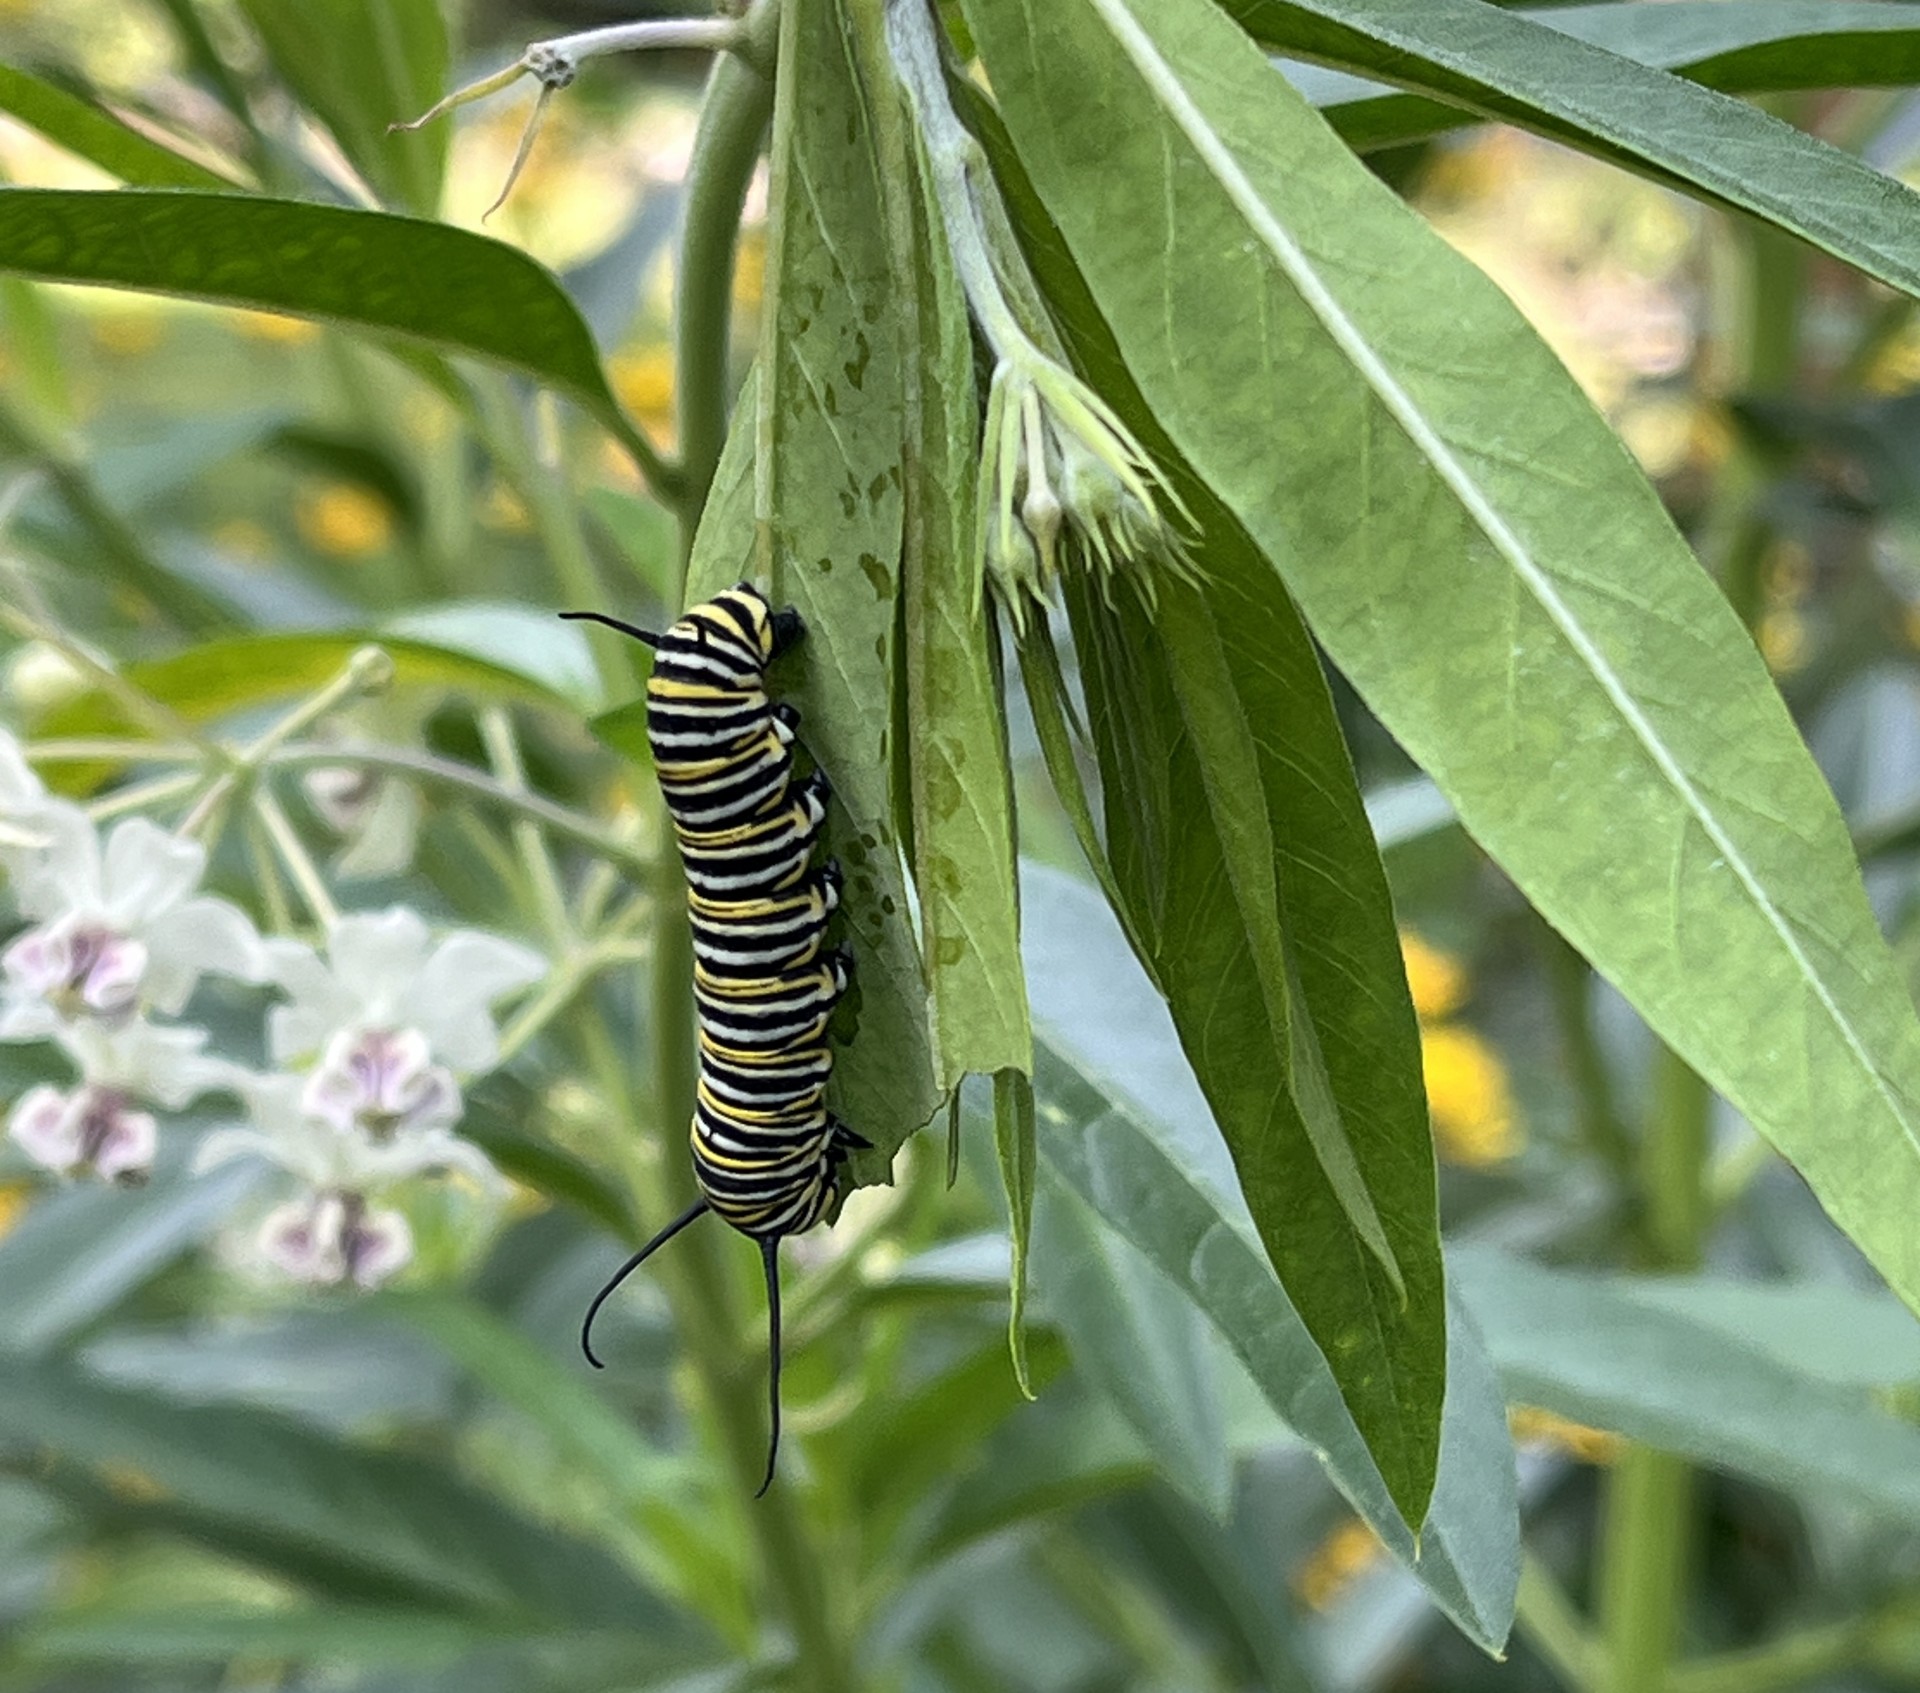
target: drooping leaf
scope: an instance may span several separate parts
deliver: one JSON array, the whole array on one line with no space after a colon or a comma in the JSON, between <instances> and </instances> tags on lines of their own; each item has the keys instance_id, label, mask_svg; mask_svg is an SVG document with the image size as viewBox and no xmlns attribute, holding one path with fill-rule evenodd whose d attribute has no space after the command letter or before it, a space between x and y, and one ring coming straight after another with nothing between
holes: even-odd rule
<instances>
[{"instance_id":1,"label":"drooping leaf","mask_svg":"<svg viewBox=\"0 0 1920 1693\"><path fill-rule=\"evenodd\" d=\"M548 384L582 404L625 442L637 440L636 430L614 399L587 328L555 277L516 248L450 226L382 213L260 197L132 190L104 192L0 188L0 271L49 280L142 290L321 319L491 361Z\"/></svg>"},{"instance_id":2,"label":"drooping leaf","mask_svg":"<svg viewBox=\"0 0 1920 1693\"><path fill-rule=\"evenodd\" d=\"M1905 86L1920 78L1920 7L1903 0L1614 0L1606 4L1555 6L1521 12L1526 19L1640 63L1734 95L1825 88ZM1294 78L1348 143L1360 149L1398 145L1479 120L1476 114L1456 104L1307 65Z\"/></svg>"},{"instance_id":3,"label":"drooping leaf","mask_svg":"<svg viewBox=\"0 0 1920 1693\"><path fill-rule=\"evenodd\" d=\"M782 15L782 63L805 62L806 72L782 79L778 96L763 338L767 359L742 399L698 537L689 592L697 599L744 575L757 574L778 603L797 607L808 632L798 649L774 669L769 685L801 710L801 740L834 784L825 840L847 876L843 903L856 969L852 1035L836 1054L833 1096L840 1114L875 1146L852 1159L858 1181L886 1181L895 1149L937 1109L924 979L900 863L901 844L893 823L899 569L903 530L901 357L890 300L890 254L874 214L880 197L872 136L839 8L822 0L802 0Z\"/></svg>"},{"instance_id":4,"label":"drooping leaf","mask_svg":"<svg viewBox=\"0 0 1920 1693\"><path fill-rule=\"evenodd\" d=\"M445 94L450 49L439 0L304 0L297 6L274 0L243 0L243 7L281 79L330 130L345 155L382 197L412 212L431 216L437 209L452 125L444 122L392 134L389 126L416 118Z\"/></svg>"},{"instance_id":5,"label":"drooping leaf","mask_svg":"<svg viewBox=\"0 0 1920 1693\"><path fill-rule=\"evenodd\" d=\"M1029 1254L1035 1196L1036 1162L1035 1106L1031 1083L1025 1072L1008 1069L994 1076L995 1145L1009 1213L1010 1262L1009 1341L1014 1371L1023 1394L1033 1398L1027 1352L1027 1309L1029 1285Z\"/></svg>"},{"instance_id":6,"label":"drooping leaf","mask_svg":"<svg viewBox=\"0 0 1920 1693\"><path fill-rule=\"evenodd\" d=\"M0 110L59 146L135 187L221 190L237 186L214 171L130 127L93 102L19 68L0 65Z\"/></svg>"},{"instance_id":7,"label":"drooping leaf","mask_svg":"<svg viewBox=\"0 0 1920 1693\"><path fill-rule=\"evenodd\" d=\"M1898 289L1920 293L1920 196L1871 166L1744 103L1477 0L1227 0L1226 10L1273 49L1433 93L1486 117L1510 121L1648 175L1672 187L1771 222Z\"/></svg>"},{"instance_id":8,"label":"drooping leaf","mask_svg":"<svg viewBox=\"0 0 1920 1693\"><path fill-rule=\"evenodd\" d=\"M1866 905L1842 821L1752 647L1616 439L1505 297L1367 174L1237 29L1201 0L1063 0L1039 16L1014 0L976 0L975 32L1022 155L1166 431L1286 579L1316 635L1509 875L1671 1044L1773 1140L1908 1303L1920 1303L1919 1025Z\"/></svg>"},{"instance_id":9,"label":"drooping leaf","mask_svg":"<svg viewBox=\"0 0 1920 1693\"><path fill-rule=\"evenodd\" d=\"M1136 389L1106 324L993 113L974 104L973 116L995 163L1018 233L1073 355L1157 457L1193 520L1199 588L1163 583L1152 623L1136 608L1070 595L1101 758L1113 865L1087 850L1150 973L1169 998L1276 1268L1333 1364L1403 1508L1418 1520L1438 1438L1445 1346L1435 1189L1418 1048L1388 889L1317 653L1287 595L1238 521L1180 459ZM1041 740L1064 740L1064 725L1046 723L1059 684L1033 668L1045 647L1023 652ZM1050 749L1047 766L1072 811L1079 808L1070 750Z\"/></svg>"},{"instance_id":10,"label":"drooping leaf","mask_svg":"<svg viewBox=\"0 0 1920 1693\"><path fill-rule=\"evenodd\" d=\"M939 1084L951 1090L965 1074L1031 1069L1031 1040L1019 951L1011 786L991 624L972 569L971 538L980 428L970 322L942 225L925 191L916 150L913 175L917 346L910 348L905 553L902 572L907 713L905 747L911 784L913 873L920 907Z\"/></svg>"},{"instance_id":11,"label":"drooping leaf","mask_svg":"<svg viewBox=\"0 0 1920 1693\"><path fill-rule=\"evenodd\" d=\"M1039 1150L1043 1165L1146 1257L1207 1316L1287 1425L1313 1446L1335 1485L1469 1636L1496 1651L1510 1626L1519 1561L1516 1488L1503 1404L1470 1322L1449 1321L1448 1381L1437 1480L1418 1549L1324 1359L1274 1274L1239 1191L1235 1173L1164 1006L1134 962L1114 920L1095 892L1058 873L1029 865L1023 872L1026 949L1038 1042Z\"/></svg>"}]
</instances>

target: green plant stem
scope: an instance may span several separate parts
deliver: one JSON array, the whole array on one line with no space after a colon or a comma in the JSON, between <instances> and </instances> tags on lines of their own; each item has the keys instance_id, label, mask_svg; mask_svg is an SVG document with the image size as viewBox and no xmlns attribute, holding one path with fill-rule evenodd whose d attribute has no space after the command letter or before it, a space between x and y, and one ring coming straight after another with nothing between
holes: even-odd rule
<instances>
[{"instance_id":1,"label":"green plant stem","mask_svg":"<svg viewBox=\"0 0 1920 1693\"><path fill-rule=\"evenodd\" d=\"M745 198L772 108L773 85L756 66L769 60L759 52L751 59L730 54L715 63L690 163L677 304L676 397L683 481L678 504L680 540L673 599L683 602L695 536L726 437L732 274ZM709 1225L682 1235L662 1273L675 1307L677 1328L704 1390L759 1558L772 1607L788 1626L795 1653L793 1684L809 1693L852 1693L857 1684L825 1584L824 1562L808 1541L794 1506L791 1478L778 1480L765 1497L754 1501L765 1462L764 1406L740 1368L739 1327L723 1252L733 1244L722 1229ZM670 1144L652 1210L663 1219L693 1197L691 1169L679 1145L693 1113L696 1075L696 1030L692 990L692 947L677 859L661 867L650 983L654 1121ZM751 39L770 42L779 20L776 0L755 0L744 21ZM618 1082L617 1054L609 1081Z\"/></svg>"},{"instance_id":2,"label":"green plant stem","mask_svg":"<svg viewBox=\"0 0 1920 1693\"><path fill-rule=\"evenodd\" d=\"M1805 1629L1752 1649L1709 1656L1672 1670L1667 1683L1668 1693L1770 1693L1843 1672L1867 1660L1874 1646L1877 1618L1856 1616L1827 1626Z\"/></svg>"},{"instance_id":3,"label":"green plant stem","mask_svg":"<svg viewBox=\"0 0 1920 1693\"><path fill-rule=\"evenodd\" d=\"M1633 1144L1618 1114L1610 1072L1594 1032L1591 1011L1592 969L1570 944L1542 920L1538 920L1539 939L1565 1061L1577 1096L1581 1135L1589 1150L1623 1181L1632 1177L1635 1154Z\"/></svg>"},{"instance_id":4,"label":"green plant stem","mask_svg":"<svg viewBox=\"0 0 1920 1693\"><path fill-rule=\"evenodd\" d=\"M276 750L264 762L264 768L301 769L340 767L370 770L411 779L427 787L482 800L535 823L549 833L577 843L646 885L660 874L660 860L637 843L614 834L597 821L528 790L512 788L477 768L425 754L403 750L299 743Z\"/></svg>"},{"instance_id":5,"label":"green plant stem","mask_svg":"<svg viewBox=\"0 0 1920 1693\"><path fill-rule=\"evenodd\" d=\"M1608 1661L1601 1646L1584 1624L1568 1596L1536 1556L1526 1553L1516 1599L1515 1626L1573 1693L1597 1693Z\"/></svg>"},{"instance_id":6,"label":"green plant stem","mask_svg":"<svg viewBox=\"0 0 1920 1693\"><path fill-rule=\"evenodd\" d=\"M1631 1444L1608 1473L1599 1554L1599 1610L1608 1653L1600 1693L1664 1693L1685 1607L1693 1508L1693 1476L1684 1458ZM1658 1062L1654 1103L1642 1142L1640 1184L1643 1213L1642 1260L1648 1269L1697 1270L1711 1214L1706 1181L1711 1090L1678 1056L1664 1051Z\"/></svg>"},{"instance_id":7,"label":"green plant stem","mask_svg":"<svg viewBox=\"0 0 1920 1693\"><path fill-rule=\"evenodd\" d=\"M743 21L754 53L721 55L712 69L695 139L689 173L676 302L676 412L680 446L681 596L694 533L716 473L727 431L733 271L744 205L773 107L774 83L761 67L772 62L779 8L775 0L756 0Z\"/></svg>"}]
</instances>

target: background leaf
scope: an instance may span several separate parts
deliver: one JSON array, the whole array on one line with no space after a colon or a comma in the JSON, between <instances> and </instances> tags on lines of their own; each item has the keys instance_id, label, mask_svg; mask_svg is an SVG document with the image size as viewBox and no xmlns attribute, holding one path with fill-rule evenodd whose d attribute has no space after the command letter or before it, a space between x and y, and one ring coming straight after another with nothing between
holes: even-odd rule
<instances>
[{"instance_id":1,"label":"background leaf","mask_svg":"<svg viewBox=\"0 0 1920 1693\"><path fill-rule=\"evenodd\" d=\"M554 276L515 248L453 227L373 212L265 198L132 190L103 192L10 188L0 191L0 270L47 280L128 288L325 319L363 330L396 335L506 366L550 385L578 401L624 440L635 433L610 390L587 328Z\"/></svg>"},{"instance_id":2,"label":"background leaf","mask_svg":"<svg viewBox=\"0 0 1920 1693\"><path fill-rule=\"evenodd\" d=\"M224 189L236 186L215 171L137 132L91 101L15 66L0 64L0 111L125 183L148 188Z\"/></svg>"},{"instance_id":3,"label":"background leaf","mask_svg":"<svg viewBox=\"0 0 1920 1693\"><path fill-rule=\"evenodd\" d=\"M1606 4L1555 6L1520 12L1528 20L1647 66L1732 94L1848 87L1901 86L1920 77L1920 6L1901 0L1615 0ZM1311 66L1288 71L1348 143L1362 150L1423 138L1477 119L1461 106ZM1258 32L1261 13L1248 11L1247 22Z\"/></svg>"},{"instance_id":4,"label":"background leaf","mask_svg":"<svg viewBox=\"0 0 1920 1693\"><path fill-rule=\"evenodd\" d=\"M797 606L810 634L770 683L802 712L801 740L835 784L826 842L848 879L842 906L856 963L853 1034L837 1052L832 1095L842 1116L876 1148L851 1160L861 1182L887 1180L896 1147L929 1120L938 1104L927 1023L926 987L902 879L893 794L899 565L902 541L900 349L890 308L891 257L873 211L881 202L873 143L837 5L801 0L783 20L783 62L804 62L807 71L783 81L775 129L785 140L774 171L765 328L770 359L742 400L702 528L689 591L699 598L736 579L754 557L777 603Z\"/></svg>"},{"instance_id":5,"label":"background leaf","mask_svg":"<svg viewBox=\"0 0 1920 1693\"><path fill-rule=\"evenodd\" d=\"M418 117L447 93L449 46L439 0L305 0L291 7L274 0L241 0L246 16L268 51L276 73L329 128L344 154L383 198L413 212L431 216L438 206L452 126L445 122L393 134L388 126Z\"/></svg>"},{"instance_id":6,"label":"background leaf","mask_svg":"<svg viewBox=\"0 0 1920 1693\"><path fill-rule=\"evenodd\" d=\"M1862 1392L1797 1369L1774 1352L1733 1339L1718 1322L1694 1317L1670 1289L1666 1298L1642 1299L1629 1279L1551 1270L1487 1248L1462 1248L1451 1257L1463 1297L1474 1311L1511 1397L1714 1466L1740 1471L1785 1490L1843 1499L1859 1509L1911 1518L1920 1512L1920 1429L1872 1405Z\"/></svg>"},{"instance_id":7,"label":"background leaf","mask_svg":"<svg viewBox=\"0 0 1920 1693\"><path fill-rule=\"evenodd\" d=\"M1680 190L1772 222L1897 289L1920 293L1920 199L1903 185L1839 150L1732 98L1657 71L1477 0L1226 0L1226 10L1262 41L1280 51L1438 94L1485 117L1505 119L1642 172Z\"/></svg>"}]
</instances>

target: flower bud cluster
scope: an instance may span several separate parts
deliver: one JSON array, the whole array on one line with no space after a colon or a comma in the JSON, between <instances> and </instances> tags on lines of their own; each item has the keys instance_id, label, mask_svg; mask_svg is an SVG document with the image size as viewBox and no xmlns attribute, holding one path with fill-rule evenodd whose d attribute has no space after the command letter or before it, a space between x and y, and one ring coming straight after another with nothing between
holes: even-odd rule
<instances>
[{"instance_id":1,"label":"flower bud cluster","mask_svg":"<svg viewBox=\"0 0 1920 1693\"><path fill-rule=\"evenodd\" d=\"M1107 404L1073 373L1029 344L1019 343L995 365L983 429L981 480L975 531L976 572L1023 633L1030 607L1044 611L1062 566L1077 567L1097 582L1110 599L1113 581L1125 575L1152 604L1156 568L1190 576L1191 567L1167 512L1186 515L1144 448Z\"/></svg>"},{"instance_id":2,"label":"flower bud cluster","mask_svg":"<svg viewBox=\"0 0 1920 1693\"><path fill-rule=\"evenodd\" d=\"M144 1181L160 1148L160 1117L211 1093L240 1100L249 1124L214 1129L199 1143L197 1169L256 1154L296 1178L301 1191L266 1217L256 1240L263 1261L307 1283L375 1285L404 1267L414 1252L406 1216L381 1201L421 1174L458 1173L489 1192L502 1182L479 1147L455 1133L463 1111L462 1081L499 1061L493 1003L544 975L546 960L520 945L476 930L435 938L419 915L402 907L334 919L319 949L287 937L263 938L238 906L200 892L206 850L140 816L120 820L103 837L83 809L46 792L12 738L0 730L0 867L25 926L0 952L0 1041L53 1041L78 1071L72 1084L34 1086L10 1110L6 1134L32 1162L64 1176ZM180 1019L205 975L278 990L265 1029L272 1070L262 1072L208 1051L208 1031Z\"/></svg>"}]
</instances>

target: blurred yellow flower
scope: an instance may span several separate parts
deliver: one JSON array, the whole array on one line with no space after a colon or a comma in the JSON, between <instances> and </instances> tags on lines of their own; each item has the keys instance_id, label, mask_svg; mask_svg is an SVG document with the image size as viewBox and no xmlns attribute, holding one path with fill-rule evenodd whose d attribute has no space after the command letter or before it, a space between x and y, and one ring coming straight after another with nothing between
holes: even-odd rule
<instances>
[{"instance_id":1,"label":"blurred yellow flower","mask_svg":"<svg viewBox=\"0 0 1920 1693\"><path fill-rule=\"evenodd\" d=\"M626 409L665 445L671 445L674 426L674 360L669 348L657 343L622 351L612 359L610 373L614 391Z\"/></svg>"},{"instance_id":2,"label":"blurred yellow flower","mask_svg":"<svg viewBox=\"0 0 1920 1693\"><path fill-rule=\"evenodd\" d=\"M1505 1068L1487 1043L1470 1029L1448 1024L1422 1028L1423 1069L1433 1129L1440 1154L1453 1163L1473 1168L1485 1168L1515 1155L1522 1143L1512 1105Z\"/></svg>"},{"instance_id":3,"label":"blurred yellow flower","mask_svg":"<svg viewBox=\"0 0 1920 1693\"><path fill-rule=\"evenodd\" d=\"M1411 931L1402 931L1399 939L1410 992L1416 1014L1422 1022L1444 1018L1457 1010L1464 1001L1466 989L1465 974L1457 960L1431 945Z\"/></svg>"},{"instance_id":4,"label":"blurred yellow flower","mask_svg":"<svg viewBox=\"0 0 1920 1693\"><path fill-rule=\"evenodd\" d=\"M0 1184L0 1235L7 1234L27 1209L32 1190L30 1183L16 1181Z\"/></svg>"},{"instance_id":5,"label":"blurred yellow flower","mask_svg":"<svg viewBox=\"0 0 1920 1693\"><path fill-rule=\"evenodd\" d=\"M1796 610L1784 607L1768 610L1760 619L1755 638L1761 652L1773 674L1783 676L1793 673L1806 663L1810 646L1804 620Z\"/></svg>"},{"instance_id":6,"label":"blurred yellow flower","mask_svg":"<svg viewBox=\"0 0 1920 1693\"><path fill-rule=\"evenodd\" d=\"M233 325L246 338L272 344L297 345L312 341L319 333L319 326L309 319L263 311L237 309L232 312Z\"/></svg>"},{"instance_id":7,"label":"blurred yellow flower","mask_svg":"<svg viewBox=\"0 0 1920 1693\"><path fill-rule=\"evenodd\" d=\"M1294 1571L1290 1583L1300 1601L1317 1612L1327 1609L1384 1556L1384 1548L1372 1528L1357 1516L1350 1516L1334 1527Z\"/></svg>"},{"instance_id":8,"label":"blurred yellow flower","mask_svg":"<svg viewBox=\"0 0 1920 1693\"><path fill-rule=\"evenodd\" d=\"M1579 1423L1538 1407L1516 1406L1509 1411L1509 1427L1516 1442L1541 1446L1583 1463L1600 1465L1614 1462L1625 1443L1619 1435Z\"/></svg>"},{"instance_id":9,"label":"blurred yellow flower","mask_svg":"<svg viewBox=\"0 0 1920 1693\"><path fill-rule=\"evenodd\" d=\"M393 522L388 506L369 490L341 482L301 496L295 507L295 521L301 535L315 551L339 558L364 558L384 548L392 538Z\"/></svg>"},{"instance_id":10,"label":"blurred yellow flower","mask_svg":"<svg viewBox=\"0 0 1920 1693\"><path fill-rule=\"evenodd\" d=\"M733 287L735 306L744 313L757 311L763 299L766 249L764 225L756 225L744 231L740 240Z\"/></svg>"},{"instance_id":11,"label":"blurred yellow flower","mask_svg":"<svg viewBox=\"0 0 1920 1693\"><path fill-rule=\"evenodd\" d=\"M1479 1169L1502 1161L1517 1152L1524 1142L1513 1107L1505 1067L1491 1047L1472 1030L1445 1021L1466 1002L1467 978L1458 960L1409 931L1401 931L1400 943L1412 1001L1420 1024L1423 1070L1431 1122L1439 1153L1450 1162Z\"/></svg>"}]
</instances>

